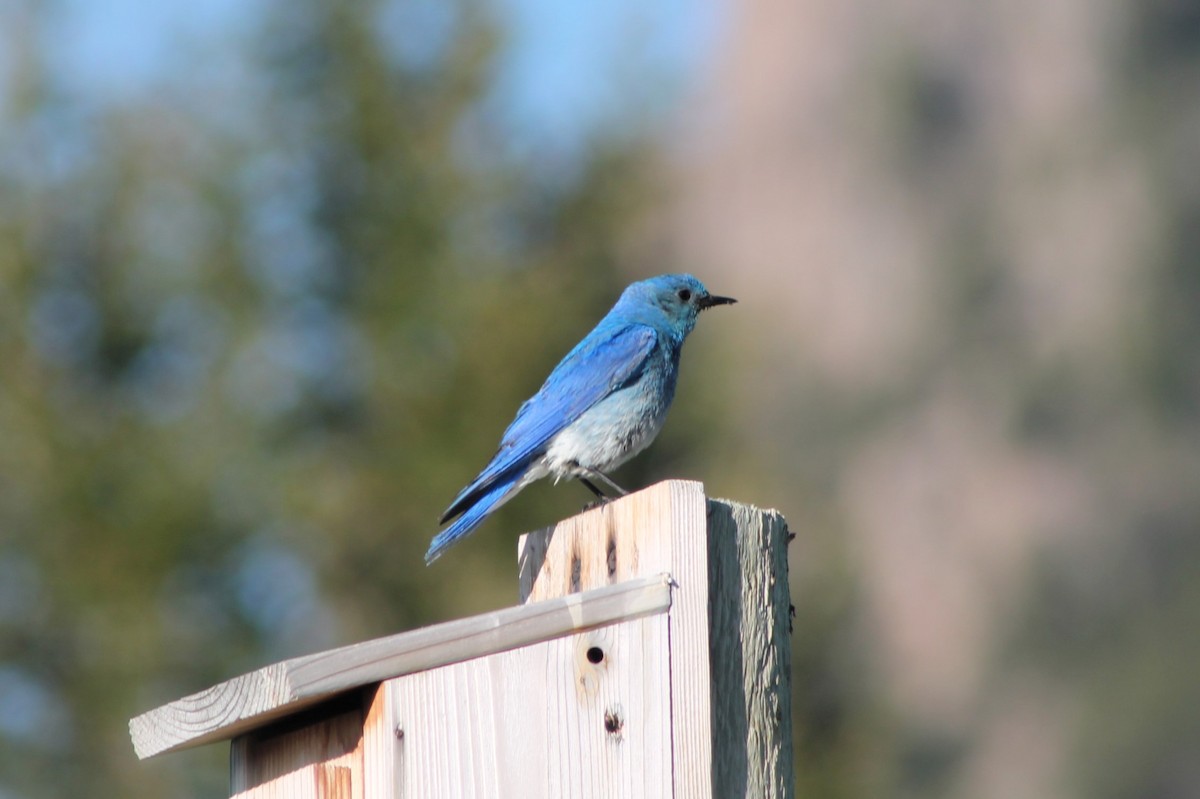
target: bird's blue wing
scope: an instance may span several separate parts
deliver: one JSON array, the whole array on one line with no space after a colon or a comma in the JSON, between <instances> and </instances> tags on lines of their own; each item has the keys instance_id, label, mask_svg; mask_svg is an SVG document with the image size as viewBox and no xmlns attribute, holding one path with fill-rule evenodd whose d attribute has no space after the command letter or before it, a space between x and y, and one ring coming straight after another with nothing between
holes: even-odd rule
<instances>
[{"instance_id":1,"label":"bird's blue wing","mask_svg":"<svg viewBox=\"0 0 1200 799\"><path fill-rule=\"evenodd\" d=\"M538 392L521 406L515 418L503 435L499 449L488 465L458 496L442 516L442 522L463 512L499 481L510 479L515 472L523 472L533 460L541 455L552 438L599 401L637 378L657 344L657 333L650 327L637 323L610 327L598 327L574 348L556 367Z\"/></svg>"}]
</instances>

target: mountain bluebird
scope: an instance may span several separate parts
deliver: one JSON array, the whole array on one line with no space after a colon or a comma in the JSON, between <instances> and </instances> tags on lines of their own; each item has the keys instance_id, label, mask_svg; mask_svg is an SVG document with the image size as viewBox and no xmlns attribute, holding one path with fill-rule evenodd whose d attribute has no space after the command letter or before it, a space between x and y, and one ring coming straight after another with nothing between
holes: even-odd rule
<instances>
[{"instance_id":1,"label":"mountain bluebird","mask_svg":"<svg viewBox=\"0 0 1200 799\"><path fill-rule=\"evenodd\" d=\"M691 275L663 275L631 284L600 323L556 366L538 392L524 403L502 437L498 451L480 474L458 494L438 522L459 518L434 537L425 558L428 565L482 523L486 517L529 484L543 477L576 478L603 501L607 497L595 483L599 482L619 494L627 493L605 475L644 449L660 431L674 395L682 344L694 327L700 311L737 300L710 294L703 284Z\"/></svg>"}]
</instances>

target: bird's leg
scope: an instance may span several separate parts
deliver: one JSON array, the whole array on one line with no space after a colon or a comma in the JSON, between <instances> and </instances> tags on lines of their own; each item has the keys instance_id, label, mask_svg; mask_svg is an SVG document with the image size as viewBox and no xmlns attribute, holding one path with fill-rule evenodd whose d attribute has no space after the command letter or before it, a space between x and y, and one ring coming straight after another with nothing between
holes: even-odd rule
<instances>
[{"instance_id":1,"label":"bird's leg","mask_svg":"<svg viewBox=\"0 0 1200 799\"><path fill-rule=\"evenodd\" d=\"M587 476L597 480L605 484L620 496L626 496L629 492L618 485L603 473L595 470L589 470ZM595 488L589 484L594 492Z\"/></svg>"},{"instance_id":2,"label":"bird's leg","mask_svg":"<svg viewBox=\"0 0 1200 799\"><path fill-rule=\"evenodd\" d=\"M585 477L580 477L579 480L584 486L596 496L600 504L608 500L608 497L597 487Z\"/></svg>"},{"instance_id":3,"label":"bird's leg","mask_svg":"<svg viewBox=\"0 0 1200 799\"><path fill-rule=\"evenodd\" d=\"M586 477L580 476L578 481L596 496L596 500L585 505L582 510L587 511L604 505L611 501L610 497L608 496L590 480ZM594 476L600 473L588 473Z\"/></svg>"}]
</instances>

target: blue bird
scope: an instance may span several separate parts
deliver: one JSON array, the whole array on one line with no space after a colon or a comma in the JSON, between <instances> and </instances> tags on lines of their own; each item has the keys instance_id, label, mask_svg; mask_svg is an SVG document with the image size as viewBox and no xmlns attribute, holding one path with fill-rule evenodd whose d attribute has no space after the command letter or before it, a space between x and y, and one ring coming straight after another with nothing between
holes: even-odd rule
<instances>
[{"instance_id":1,"label":"blue bird","mask_svg":"<svg viewBox=\"0 0 1200 799\"><path fill-rule=\"evenodd\" d=\"M681 347L703 309L736 302L733 298L711 295L700 281L689 275L662 275L629 285L609 313L554 369L537 393L523 404L502 437L499 449L481 473L460 492L439 519L440 524L459 518L433 538L424 560L429 565L528 484L549 475L555 479L576 478L602 501L607 498L596 481L622 495L627 493L605 475L647 447L661 429L675 392Z\"/></svg>"}]
</instances>

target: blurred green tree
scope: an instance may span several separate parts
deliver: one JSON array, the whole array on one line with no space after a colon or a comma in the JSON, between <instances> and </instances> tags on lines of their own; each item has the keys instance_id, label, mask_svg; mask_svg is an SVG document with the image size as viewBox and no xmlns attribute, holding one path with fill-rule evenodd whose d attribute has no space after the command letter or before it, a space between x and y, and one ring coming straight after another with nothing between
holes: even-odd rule
<instances>
[{"instance_id":1,"label":"blurred green tree","mask_svg":"<svg viewBox=\"0 0 1200 799\"><path fill-rule=\"evenodd\" d=\"M505 155L487 99L489 64L501 43L490 20L471 4L449 5L397 42L379 31L391 4L301 2L268 5L248 40L136 102L110 106L61 92L41 54L20 43L37 39L53 9L34 9L1 35L13 54L10 101L0 121L0 561L0 789L1 797L223 795L226 753L218 746L145 765L134 762L124 724L132 714L271 660L512 602L514 537L497 531L534 528L577 510L587 494L534 488L452 557L427 570L421 558L439 512L487 457L517 406L620 289L617 250L652 189L637 136L588 150L570 176L562 179ZM661 457L676 458L690 445L678 436Z\"/></svg>"}]
</instances>

